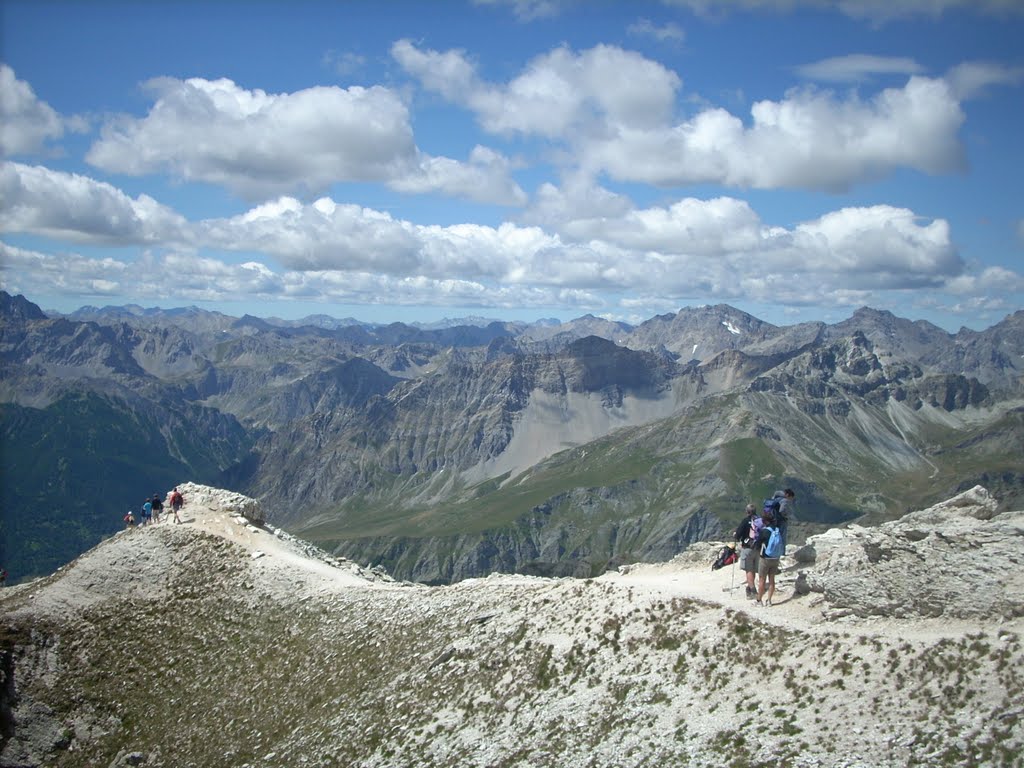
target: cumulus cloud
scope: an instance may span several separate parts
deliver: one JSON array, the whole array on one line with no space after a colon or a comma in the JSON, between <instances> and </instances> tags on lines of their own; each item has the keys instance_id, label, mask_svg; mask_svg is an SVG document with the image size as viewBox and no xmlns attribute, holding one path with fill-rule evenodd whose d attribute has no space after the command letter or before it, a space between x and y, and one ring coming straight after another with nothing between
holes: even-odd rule
<instances>
[{"instance_id":1,"label":"cumulus cloud","mask_svg":"<svg viewBox=\"0 0 1024 768\"><path fill-rule=\"evenodd\" d=\"M930 173L943 173L962 169L966 160L957 134L965 116L945 81L913 76L903 88L887 88L867 102L852 95L842 100L830 92L809 88L791 90L782 101L761 100L752 106L749 126L722 108L711 108L680 124L647 129L619 126L608 136L587 141L580 149L582 164L595 172L604 171L616 179L668 186L709 182L741 187L845 190L854 184L881 177L902 166Z\"/></svg>"},{"instance_id":2,"label":"cumulus cloud","mask_svg":"<svg viewBox=\"0 0 1024 768\"><path fill-rule=\"evenodd\" d=\"M203 221L196 227L202 242L208 246L226 250L263 253L273 256L289 269L304 270L330 269L349 270L370 270L391 274L415 271L418 261L419 242L411 226L384 213L352 205L340 205L326 197L308 206L293 198L285 197L257 207L237 217Z\"/></svg>"},{"instance_id":3,"label":"cumulus cloud","mask_svg":"<svg viewBox=\"0 0 1024 768\"><path fill-rule=\"evenodd\" d=\"M904 57L889 57L861 54L852 54L830 58L797 67L797 72L803 77L814 80L833 82L859 82L867 80L877 75L895 74L908 75L920 74L924 69L912 59Z\"/></svg>"},{"instance_id":4,"label":"cumulus cloud","mask_svg":"<svg viewBox=\"0 0 1024 768\"><path fill-rule=\"evenodd\" d=\"M496 189L502 203L517 200L517 189L511 180L486 176L506 170L500 162L477 162L464 169L459 161L426 157L416 148L407 108L395 92L384 87L316 87L285 94L269 94L261 90L245 90L230 80L157 78L146 85L157 97L148 114L141 119L125 116L107 123L85 159L106 172L134 175L167 172L185 181L198 181L225 186L246 199L259 199L287 193L320 193L336 182L380 182L418 191L464 192L468 185L457 180L458 175L474 177L474 200ZM423 171L433 163L445 169L431 174Z\"/></svg>"},{"instance_id":5,"label":"cumulus cloud","mask_svg":"<svg viewBox=\"0 0 1024 768\"><path fill-rule=\"evenodd\" d=\"M133 269L130 263L112 257L88 258L72 252L46 253L16 247L0 241L0 268L5 290L30 296L35 295L65 294L73 296L116 296L126 288L124 279Z\"/></svg>"},{"instance_id":6,"label":"cumulus cloud","mask_svg":"<svg viewBox=\"0 0 1024 768\"><path fill-rule=\"evenodd\" d=\"M843 209L787 229L765 225L746 202L728 197L708 200L684 199L666 207L627 211L614 218L596 217L566 222L563 233L550 233L539 227L505 223L497 227L478 225L420 226L324 199L309 205L285 198L226 221L204 222L205 244L244 251L260 248L294 272L345 282L338 275L374 275L381 280L402 281L406 291L419 284L460 286L458 295L465 298L467 286L473 286L474 303L486 304L489 296L502 307L507 288L549 297L566 292L578 300L587 295L590 309L606 305L605 293L638 297L770 300L785 296L798 303L842 298L849 303L863 303L873 292L942 285L964 269L944 220L923 221L909 210L885 206ZM446 300L423 294L422 301Z\"/></svg>"},{"instance_id":7,"label":"cumulus cloud","mask_svg":"<svg viewBox=\"0 0 1024 768\"><path fill-rule=\"evenodd\" d=\"M400 192L421 193L436 191L455 197L479 202L521 206L527 202L527 195L512 178L512 164L505 156L486 147L477 146L471 151L468 163L457 162L447 158L422 156L416 169L409 172L406 176L389 181L388 186Z\"/></svg>"},{"instance_id":8,"label":"cumulus cloud","mask_svg":"<svg viewBox=\"0 0 1024 768\"><path fill-rule=\"evenodd\" d=\"M561 138L580 129L590 130L595 117L602 117L615 124L641 127L663 124L671 115L680 81L677 75L658 63L615 46L601 45L579 54L560 47L529 62L522 73L505 85L486 83L478 77L474 63L461 51L421 50L408 40L401 40L392 45L392 56L410 74L417 78L425 88L473 111L484 128L493 133L507 135L519 134Z\"/></svg>"},{"instance_id":9,"label":"cumulus cloud","mask_svg":"<svg viewBox=\"0 0 1024 768\"><path fill-rule=\"evenodd\" d=\"M674 117L681 80L675 73L636 53L605 44L577 54L563 46L533 60L507 84L486 83L478 77L474 63L461 52L422 50L405 39L391 47L394 59L426 88L474 112L482 127L494 133L532 135L563 141L581 170L595 177L605 172L616 180L670 186L712 182L737 187L842 190L906 167L929 173L946 173L964 168L964 150L957 134L965 119L956 92L947 79L912 76L903 87L886 88L869 99L809 87L791 90L780 101L764 100L753 103L748 122L722 108L708 107L680 123ZM819 72L850 75L854 72L912 70L910 61L872 58L819 63ZM961 80L995 82L995 74L973 72Z\"/></svg>"},{"instance_id":10,"label":"cumulus cloud","mask_svg":"<svg viewBox=\"0 0 1024 768\"><path fill-rule=\"evenodd\" d=\"M39 100L29 84L17 78L13 69L5 64L0 64L0 155L8 157L40 153L48 141L58 139L63 135L65 128L64 122L57 112L44 101Z\"/></svg>"},{"instance_id":11,"label":"cumulus cloud","mask_svg":"<svg viewBox=\"0 0 1024 768\"><path fill-rule=\"evenodd\" d=\"M0 166L0 229L6 232L28 233L67 238L71 241L125 244L144 244L158 242L182 242L188 240L188 224L183 217L146 195L131 198L116 187L84 176L55 171L40 166L6 163Z\"/></svg>"},{"instance_id":12,"label":"cumulus cloud","mask_svg":"<svg viewBox=\"0 0 1024 768\"><path fill-rule=\"evenodd\" d=\"M993 294L1001 294L1024 293L1024 275L1000 266L986 267L976 274L963 274L950 279L946 285L946 291L958 295L964 295L989 297Z\"/></svg>"},{"instance_id":13,"label":"cumulus cloud","mask_svg":"<svg viewBox=\"0 0 1024 768\"><path fill-rule=\"evenodd\" d=\"M538 220L548 217L556 229L529 223L421 225L325 197L308 204L292 197L280 197L233 217L189 223L153 201L131 198L110 186L81 177L7 163L0 175L5 230L51 235L84 242L147 243L141 258L88 258L74 254L30 252L4 245L4 285L31 293L52 295L54 289L88 296L123 293L143 297L174 284L177 300L293 298L342 302L507 307L568 306L593 311L696 300L734 300L843 305L875 303L888 292L927 287L957 295L963 304L973 296L1020 291L1022 278L1009 270L994 268L973 276L966 271L944 219L923 219L908 209L885 205L843 208L786 228L765 222L746 201L724 196L709 199L683 198L662 206L634 208L626 198L575 178L564 190L548 185L541 204L529 212Z\"/></svg>"}]
</instances>

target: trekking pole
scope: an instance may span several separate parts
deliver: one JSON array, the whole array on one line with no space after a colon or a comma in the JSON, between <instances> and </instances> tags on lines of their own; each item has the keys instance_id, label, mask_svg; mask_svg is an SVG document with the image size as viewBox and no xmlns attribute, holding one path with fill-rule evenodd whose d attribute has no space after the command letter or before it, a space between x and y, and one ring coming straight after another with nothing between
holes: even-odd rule
<instances>
[{"instance_id":1,"label":"trekking pole","mask_svg":"<svg viewBox=\"0 0 1024 768\"><path fill-rule=\"evenodd\" d=\"M736 558L734 558L731 567L731 574L730 595L732 596L734 588L734 583L736 562Z\"/></svg>"}]
</instances>

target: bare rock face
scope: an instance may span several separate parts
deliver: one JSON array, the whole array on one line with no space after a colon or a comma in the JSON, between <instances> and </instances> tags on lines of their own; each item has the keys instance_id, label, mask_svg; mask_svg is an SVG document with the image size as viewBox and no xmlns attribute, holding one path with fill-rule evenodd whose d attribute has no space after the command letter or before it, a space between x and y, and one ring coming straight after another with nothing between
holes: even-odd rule
<instances>
[{"instance_id":1,"label":"bare rock face","mask_svg":"<svg viewBox=\"0 0 1024 768\"><path fill-rule=\"evenodd\" d=\"M949 500L874 528L855 526L810 537L806 546L794 553L794 559L805 563L813 556L814 564L805 571L810 591L823 594L833 614L967 618L1024 616L1024 569L1007 567L1007 563L1021 563L1024 550L1024 510L995 514L996 502L983 487L977 486Z\"/></svg>"},{"instance_id":2,"label":"bare rock face","mask_svg":"<svg viewBox=\"0 0 1024 768\"><path fill-rule=\"evenodd\" d=\"M255 525L263 525L265 521L265 516L262 508L256 500L243 494L189 482L178 486L178 490L182 493L186 504L195 503L235 513Z\"/></svg>"}]
</instances>

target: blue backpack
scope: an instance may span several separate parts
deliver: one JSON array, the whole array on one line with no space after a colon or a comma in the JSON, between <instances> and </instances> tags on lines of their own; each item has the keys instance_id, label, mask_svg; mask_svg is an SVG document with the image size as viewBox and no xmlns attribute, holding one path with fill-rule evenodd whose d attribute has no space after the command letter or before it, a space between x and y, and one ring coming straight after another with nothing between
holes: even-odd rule
<instances>
[{"instance_id":1,"label":"blue backpack","mask_svg":"<svg viewBox=\"0 0 1024 768\"><path fill-rule=\"evenodd\" d=\"M779 558L783 555L782 548L782 539L779 527L772 523L767 529L770 535L767 542L764 546L763 552L763 556L767 558Z\"/></svg>"}]
</instances>

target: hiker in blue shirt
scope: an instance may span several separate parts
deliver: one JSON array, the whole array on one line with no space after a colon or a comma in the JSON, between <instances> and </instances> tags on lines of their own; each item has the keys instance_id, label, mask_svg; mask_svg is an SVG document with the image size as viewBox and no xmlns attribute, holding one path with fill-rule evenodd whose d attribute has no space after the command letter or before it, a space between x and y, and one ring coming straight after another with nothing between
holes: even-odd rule
<instances>
[{"instance_id":1,"label":"hiker in blue shirt","mask_svg":"<svg viewBox=\"0 0 1024 768\"><path fill-rule=\"evenodd\" d=\"M152 513L152 503L148 498L142 506L140 525L143 526L147 525L151 521Z\"/></svg>"}]
</instances>

